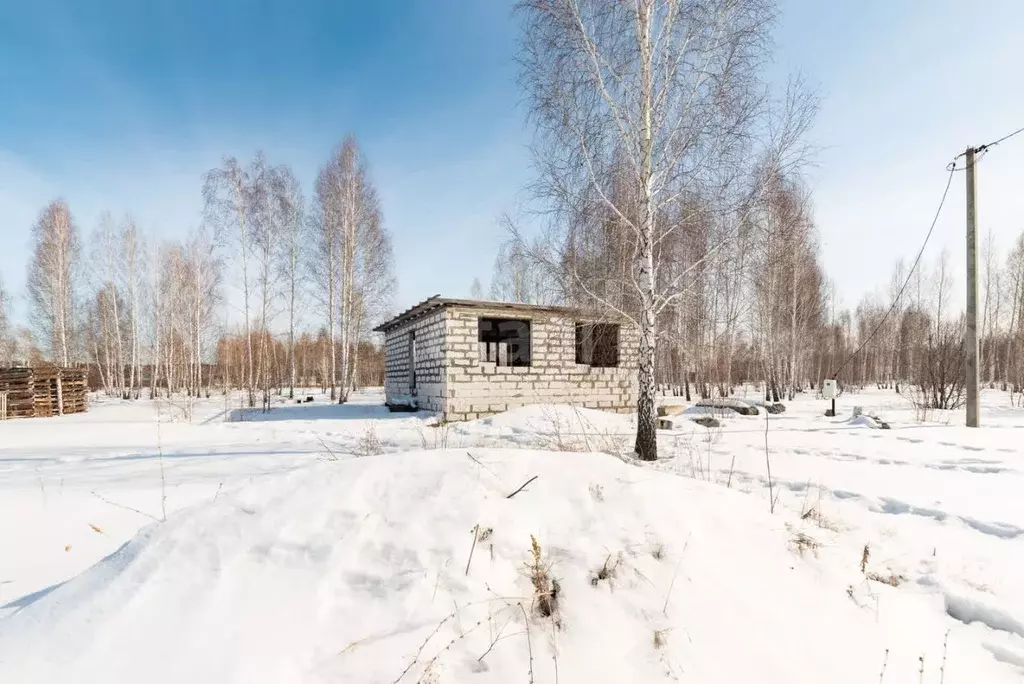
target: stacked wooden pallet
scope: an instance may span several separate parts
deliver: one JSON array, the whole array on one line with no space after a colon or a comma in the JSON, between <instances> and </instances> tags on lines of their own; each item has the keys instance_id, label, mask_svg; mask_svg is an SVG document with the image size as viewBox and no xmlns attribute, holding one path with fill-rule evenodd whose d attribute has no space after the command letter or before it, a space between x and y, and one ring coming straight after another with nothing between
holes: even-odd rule
<instances>
[{"instance_id":1,"label":"stacked wooden pallet","mask_svg":"<svg viewBox=\"0 0 1024 684\"><path fill-rule=\"evenodd\" d=\"M35 417L50 417L58 414L58 392L57 381L59 377L59 369L55 367L41 367L33 369L34 377L34 393Z\"/></svg>"},{"instance_id":2,"label":"stacked wooden pallet","mask_svg":"<svg viewBox=\"0 0 1024 684\"><path fill-rule=\"evenodd\" d=\"M87 380L85 370L76 368L38 367L40 368L18 368L0 369L0 392L7 392L7 418L47 417L63 414L87 412Z\"/></svg>"},{"instance_id":3,"label":"stacked wooden pallet","mask_svg":"<svg viewBox=\"0 0 1024 684\"><path fill-rule=\"evenodd\" d=\"M34 376L32 368L10 368L8 369L0 369L0 391L7 393L7 418L31 417L35 416Z\"/></svg>"},{"instance_id":4,"label":"stacked wooden pallet","mask_svg":"<svg viewBox=\"0 0 1024 684\"><path fill-rule=\"evenodd\" d=\"M79 368L61 368L60 375L62 392L63 414L86 412L88 407L87 403L88 399L87 377L86 370Z\"/></svg>"}]
</instances>

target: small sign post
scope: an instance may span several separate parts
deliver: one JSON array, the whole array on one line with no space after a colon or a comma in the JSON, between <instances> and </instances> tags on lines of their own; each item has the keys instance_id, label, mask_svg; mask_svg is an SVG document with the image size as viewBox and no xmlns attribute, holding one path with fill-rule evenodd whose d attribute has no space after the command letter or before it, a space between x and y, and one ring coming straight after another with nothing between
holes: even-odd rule
<instances>
[{"instance_id":1,"label":"small sign post","mask_svg":"<svg viewBox=\"0 0 1024 684\"><path fill-rule=\"evenodd\" d=\"M822 394L823 398L831 400L831 410L825 414L833 418L836 414L835 401L837 394L837 381L832 378L824 379L822 389Z\"/></svg>"}]
</instances>

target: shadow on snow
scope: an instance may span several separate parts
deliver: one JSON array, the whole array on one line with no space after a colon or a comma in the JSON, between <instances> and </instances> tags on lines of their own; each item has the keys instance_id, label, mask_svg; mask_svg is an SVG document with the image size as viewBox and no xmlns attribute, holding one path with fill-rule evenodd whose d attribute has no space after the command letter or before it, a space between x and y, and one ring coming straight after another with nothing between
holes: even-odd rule
<instances>
[{"instance_id":1,"label":"shadow on snow","mask_svg":"<svg viewBox=\"0 0 1024 684\"><path fill-rule=\"evenodd\" d=\"M406 418L424 413L392 412L383 404L356 403L337 404L329 403L309 403L305 404L284 405L273 407L266 413L261 408L243 409L235 409L231 411L229 421L234 422L312 421L317 420L381 420Z\"/></svg>"}]
</instances>

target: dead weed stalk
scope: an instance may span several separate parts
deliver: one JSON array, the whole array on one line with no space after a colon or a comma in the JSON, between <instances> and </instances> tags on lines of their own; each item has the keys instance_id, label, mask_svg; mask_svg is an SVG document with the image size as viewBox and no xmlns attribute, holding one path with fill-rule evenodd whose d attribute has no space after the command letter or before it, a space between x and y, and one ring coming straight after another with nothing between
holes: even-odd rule
<instances>
[{"instance_id":1,"label":"dead weed stalk","mask_svg":"<svg viewBox=\"0 0 1024 684\"><path fill-rule=\"evenodd\" d=\"M551 566L544 558L540 545L536 538L531 534L531 560L527 565L527 570L534 589L533 607L536 613L542 617L557 619L561 589L558 580L552 577L550 572Z\"/></svg>"},{"instance_id":2,"label":"dead weed stalk","mask_svg":"<svg viewBox=\"0 0 1024 684\"><path fill-rule=\"evenodd\" d=\"M377 456L384 453L384 449L377 435L375 427L375 421L371 421L362 435L357 446L357 455L362 457L371 456Z\"/></svg>"},{"instance_id":3,"label":"dead weed stalk","mask_svg":"<svg viewBox=\"0 0 1024 684\"><path fill-rule=\"evenodd\" d=\"M887 574L883 574L872 571L865 574L867 579L873 581L895 587L899 587L906 578L901 575L893 573Z\"/></svg>"},{"instance_id":4,"label":"dead weed stalk","mask_svg":"<svg viewBox=\"0 0 1024 684\"><path fill-rule=\"evenodd\" d=\"M797 553L802 557L810 550L817 558L818 551L821 545L820 542L803 532L796 532L789 542Z\"/></svg>"},{"instance_id":5,"label":"dead weed stalk","mask_svg":"<svg viewBox=\"0 0 1024 684\"><path fill-rule=\"evenodd\" d=\"M621 554L618 554L613 561L611 554L608 554L601 567L594 571L591 576L590 581L591 585L596 587L603 581L609 581L615 577L619 567L623 560Z\"/></svg>"}]
</instances>

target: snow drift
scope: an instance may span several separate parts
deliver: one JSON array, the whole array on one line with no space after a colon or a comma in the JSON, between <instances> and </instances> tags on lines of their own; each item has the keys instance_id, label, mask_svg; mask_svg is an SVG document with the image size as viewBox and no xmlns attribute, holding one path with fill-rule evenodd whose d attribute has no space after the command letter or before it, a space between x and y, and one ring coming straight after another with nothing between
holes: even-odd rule
<instances>
[{"instance_id":1,"label":"snow drift","mask_svg":"<svg viewBox=\"0 0 1024 684\"><path fill-rule=\"evenodd\" d=\"M882 628L875 613L850 600L843 586L793 550L791 533L752 496L631 465L607 455L478 449L405 453L319 464L249 486L144 528L134 539L77 578L20 601L0 624L0 682L419 682L660 682L669 677L706 684L742 682L876 682L888 647L887 681L917 681L918 657L927 650L930 671L937 666L942 640L938 626L894 637L896 627ZM550 573L559 582L558 611L551 619L537 614L528 571L532 535ZM945 682L1008 681L993 658L951 648ZM536 479L510 499L509 494L535 475Z\"/></svg>"}]
</instances>

